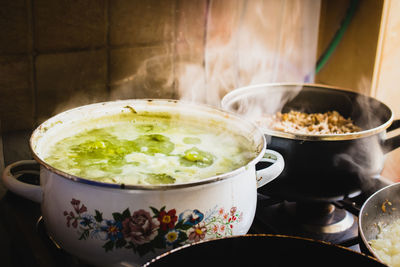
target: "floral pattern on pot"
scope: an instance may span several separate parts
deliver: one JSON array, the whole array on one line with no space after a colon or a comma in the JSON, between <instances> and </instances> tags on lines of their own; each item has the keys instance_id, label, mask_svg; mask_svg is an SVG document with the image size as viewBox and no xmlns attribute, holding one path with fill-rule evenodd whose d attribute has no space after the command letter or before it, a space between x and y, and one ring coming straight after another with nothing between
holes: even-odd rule
<instances>
[{"instance_id":1,"label":"floral pattern on pot","mask_svg":"<svg viewBox=\"0 0 400 267\"><path fill-rule=\"evenodd\" d=\"M192 210L186 210L177 215L176 209L166 209L165 206L159 209L150 206L148 211L141 209L131 212L128 208L121 212L116 212L112 213L112 218L103 218L103 212L94 209L94 213L90 213L87 208L80 200L72 199L71 203L73 211L64 211L67 227L77 229L77 235L79 240L85 240L89 238L101 239L104 243L103 247L106 252L116 249L130 249L142 256L157 249L175 248L186 243L195 242L207 238L217 238L225 236L229 236L233 234L234 225L242 221L243 216L243 212L239 212L235 206L227 210L221 207L216 206L212 209L206 212L202 212L196 209Z\"/></svg>"}]
</instances>

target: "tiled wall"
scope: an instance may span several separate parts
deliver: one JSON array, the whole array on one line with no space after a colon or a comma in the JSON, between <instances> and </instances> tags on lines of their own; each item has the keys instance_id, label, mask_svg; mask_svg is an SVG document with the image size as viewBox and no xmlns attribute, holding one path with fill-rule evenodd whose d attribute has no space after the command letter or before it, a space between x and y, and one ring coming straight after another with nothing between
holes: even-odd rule
<instances>
[{"instance_id":1,"label":"tiled wall","mask_svg":"<svg viewBox=\"0 0 400 267\"><path fill-rule=\"evenodd\" d=\"M12 132L20 130L30 130L49 117L69 108L100 101L131 98L184 98L218 105L221 95L238 86L256 82L294 81L289 70L281 70L287 60L291 68L301 80L305 74L298 69L306 69L308 73L315 64L313 42L305 37L317 35L319 12L319 0L279 1L271 0L56 0L15 0L0 2L0 132ZM311 67L304 63L305 59L311 62Z\"/></svg>"},{"instance_id":2,"label":"tiled wall","mask_svg":"<svg viewBox=\"0 0 400 267\"><path fill-rule=\"evenodd\" d=\"M175 45L175 28L180 6L189 4L185 1L165 0L81 0L14 0L0 2L0 108L2 132L24 129L31 129L48 117L68 108L88 103L119 98L154 97L175 98L172 79ZM197 11L205 6L206 1L193 1L197 6Z\"/></svg>"}]
</instances>

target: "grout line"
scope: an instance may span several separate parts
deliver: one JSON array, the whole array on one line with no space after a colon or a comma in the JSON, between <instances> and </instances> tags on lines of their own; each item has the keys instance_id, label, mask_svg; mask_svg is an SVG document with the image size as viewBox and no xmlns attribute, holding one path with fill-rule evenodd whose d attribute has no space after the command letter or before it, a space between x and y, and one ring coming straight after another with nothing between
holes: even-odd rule
<instances>
[{"instance_id":1,"label":"grout line","mask_svg":"<svg viewBox=\"0 0 400 267\"><path fill-rule=\"evenodd\" d=\"M31 51L29 55L30 65L31 69L30 74L30 84L32 92L32 106L33 125L34 129L38 123L38 103L37 99L38 99L37 95L38 95L36 75L36 59L37 55L35 47L35 25L34 4L34 0L27 0L28 14L28 21L29 29L28 31L30 43L28 44L30 45L29 50Z\"/></svg>"},{"instance_id":2,"label":"grout line","mask_svg":"<svg viewBox=\"0 0 400 267\"><path fill-rule=\"evenodd\" d=\"M176 99L178 98L178 90L177 85L178 87L177 80L177 55L177 45L178 41L177 40L178 20L181 11L180 9L178 14L176 10L180 7L179 2L179 0L176 0L172 9L173 28L172 39L172 77L173 75L172 91L171 98Z\"/></svg>"},{"instance_id":3,"label":"grout line","mask_svg":"<svg viewBox=\"0 0 400 267\"><path fill-rule=\"evenodd\" d=\"M207 52L208 34L209 20L211 16L211 10L212 0L206 0L205 15L204 20L204 24L203 35L204 33L203 40L203 45L204 49L203 54L203 60L202 65L204 72L204 80L205 86L207 86L208 76L208 72L207 63L208 65L207 56Z\"/></svg>"},{"instance_id":4,"label":"grout line","mask_svg":"<svg viewBox=\"0 0 400 267\"><path fill-rule=\"evenodd\" d=\"M107 96L107 100L110 100L111 92L111 71L110 73L111 67L111 54L110 33L110 0L105 1L105 10L106 16L105 14L106 24L106 30L105 28L106 34L106 84Z\"/></svg>"},{"instance_id":5,"label":"grout line","mask_svg":"<svg viewBox=\"0 0 400 267\"><path fill-rule=\"evenodd\" d=\"M3 142L3 138L1 126L1 119L0 122L0 173L3 173L4 167L5 169L4 160L4 155Z\"/></svg>"},{"instance_id":6,"label":"grout line","mask_svg":"<svg viewBox=\"0 0 400 267\"><path fill-rule=\"evenodd\" d=\"M165 45L165 41L156 41L158 42L139 43L129 44L117 45L113 45L107 44L102 46L98 46L79 48L74 48L55 50L37 51L34 47L32 52L16 53L1 53L0 51L0 56L27 56L32 55L37 56L40 52L40 55L52 55L57 54L74 53L79 52L96 51L100 51L106 49L121 49L140 48L144 48L157 47Z\"/></svg>"}]
</instances>

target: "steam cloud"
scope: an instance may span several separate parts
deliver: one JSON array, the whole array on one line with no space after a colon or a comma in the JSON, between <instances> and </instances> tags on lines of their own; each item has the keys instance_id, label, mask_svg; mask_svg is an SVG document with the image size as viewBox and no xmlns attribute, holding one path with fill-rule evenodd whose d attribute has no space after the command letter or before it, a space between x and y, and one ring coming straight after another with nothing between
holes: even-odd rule
<instances>
[{"instance_id":1,"label":"steam cloud","mask_svg":"<svg viewBox=\"0 0 400 267\"><path fill-rule=\"evenodd\" d=\"M219 106L221 98L228 92L238 87L261 83L288 82L303 82L307 79L312 82L316 55L320 1L232 1L220 1L211 1L206 16L204 43L204 55L202 65L183 61L177 63L177 89L180 99L187 100Z\"/></svg>"}]
</instances>

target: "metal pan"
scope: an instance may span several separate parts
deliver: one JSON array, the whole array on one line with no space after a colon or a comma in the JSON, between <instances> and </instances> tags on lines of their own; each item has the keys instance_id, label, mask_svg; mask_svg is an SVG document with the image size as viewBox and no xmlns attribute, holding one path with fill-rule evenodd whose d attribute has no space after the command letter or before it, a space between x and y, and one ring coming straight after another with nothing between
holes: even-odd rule
<instances>
[{"instance_id":1,"label":"metal pan","mask_svg":"<svg viewBox=\"0 0 400 267\"><path fill-rule=\"evenodd\" d=\"M281 153L285 160L285 167L281 175L267 186L261 190L264 194L281 197L289 200L302 201L330 201L340 199L344 196L359 194L369 182L370 179L378 177L382 170L384 163L384 155L400 146L400 134L388 137L389 132L399 128L400 124L399 120L394 120L392 111L388 106L374 98L340 88L309 84L260 84L236 89L224 96L221 102L222 108L239 114L251 120L262 114L273 114L278 111L287 112L292 110L310 113L320 113L335 110L346 118L350 118L364 130L354 133L325 135L305 134L294 134L271 130L263 128L267 141L267 147Z\"/></svg>"},{"instance_id":2,"label":"metal pan","mask_svg":"<svg viewBox=\"0 0 400 267\"><path fill-rule=\"evenodd\" d=\"M247 235L217 239L201 242L193 243L166 253L156 258L144 265L145 266L222 266L341 266L351 264L355 266L385 266L374 258L343 247L320 241L304 238L279 235L257 234L259 235Z\"/></svg>"},{"instance_id":3,"label":"metal pan","mask_svg":"<svg viewBox=\"0 0 400 267\"><path fill-rule=\"evenodd\" d=\"M395 220L400 218L400 183L394 183L379 190L369 197L364 203L360 211L359 218L359 234L362 240L361 248L365 253L369 253L377 258L377 259L382 260L375 252L369 243L372 239L376 239L377 235L379 232L379 225L389 224Z\"/></svg>"}]
</instances>

